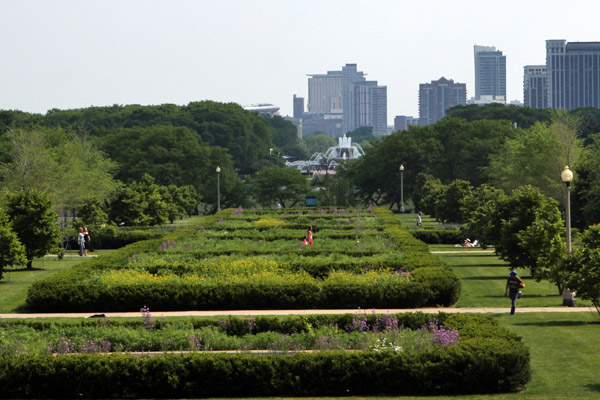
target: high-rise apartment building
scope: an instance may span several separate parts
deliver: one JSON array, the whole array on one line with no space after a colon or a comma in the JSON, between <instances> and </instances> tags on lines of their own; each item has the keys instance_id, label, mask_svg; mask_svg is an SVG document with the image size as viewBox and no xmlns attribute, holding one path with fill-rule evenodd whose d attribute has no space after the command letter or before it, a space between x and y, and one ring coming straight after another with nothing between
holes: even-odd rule
<instances>
[{"instance_id":1,"label":"high-rise apartment building","mask_svg":"<svg viewBox=\"0 0 600 400\"><path fill-rule=\"evenodd\" d=\"M308 112L314 114L342 114L342 71L328 71L327 74L310 74L308 81Z\"/></svg>"},{"instance_id":2,"label":"high-rise apartment building","mask_svg":"<svg viewBox=\"0 0 600 400\"><path fill-rule=\"evenodd\" d=\"M524 80L523 84L524 98L524 106L541 109L548 108L548 72L545 65L528 65L524 67Z\"/></svg>"},{"instance_id":3,"label":"high-rise apartment building","mask_svg":"<svg viewBox=\"0 0 600 400\"><path fill-rule=\"evenodd\" d=\"M349 92L348 114L344 108L344 116L350 114L351 118L347 125L343 126L347 129L346 133L359 127L370 126L373 128L373 133L382 134L387 134L387 87L378 85L377 81L366 81L350 84Z\"/></svg>"},{"instance_id":4,"label":"high-rise apartment building","mask_svg":"<svg viewBox=\"0 0 600 400\"><path fill-rule=\"evenodd\" d=\"M497 51L495 47L491 46L482 46L474 45L475 76L475 99L478 100L482 96L492 96L492 98L500 98L502 95L506 100L506 58L501 51Z\"/></svg>"},{"instance_id":5,"label":"high-rise apartment building","mask_svg":"<svg viewBox=\"0 0 600 400\"><path fill-rule=\"evenodd\" d=\"M419 85L419 122L421 126L433 124L443 118L446 114L446 110L451 107L458 105L466 105L466 84L462 83L456 83L443 77L438 80Z\"/></svg>"},{"instance_id":6,"label":"high-rise apartment building","mask_svg":"<svg viewBox=\"0 0 600 400\"><path fill-rule=\"evenodd\" d=\"M600 42L568 42L564 40L546 40L546 65L548 76L548 100L550 108L563 108L569 110L581 107L589 107L600 108Z\"/></svg>"}]
</instances>

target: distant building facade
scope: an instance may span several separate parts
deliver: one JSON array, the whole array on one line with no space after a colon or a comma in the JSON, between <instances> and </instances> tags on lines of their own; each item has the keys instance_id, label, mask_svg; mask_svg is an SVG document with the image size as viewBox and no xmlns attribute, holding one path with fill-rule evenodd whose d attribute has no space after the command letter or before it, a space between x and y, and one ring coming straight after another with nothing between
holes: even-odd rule
<instances>
[{"instance_id":1,"label":"distant building facade","mask_svg":"<svg viewBox=\"0 0 600 400\"><path fill-rule=\"evenodd\" d=\"M528 65L524 67L523 97L524 101L523 102L524 106L541 109L548 108L549 105L548 100L548 72L545 65Z\"/></svg>"},{"instance_id":2,"label":"distant building facade","mask_svg":"<svg viewBox=\"0 0 600 400\"><path fill-rule=\"evenodd\" d=\"M313 74L309 75L308 84L308 112L312 114L338 114L342 114L342 71L328 71L327 74Z\"/></svg>"},{"instance_id":3,"label":"distant building facade","mask_svg":"<svg viewBox=\"0 0 600 400\"><path fill-rule=\"evenodd\" d=\"M301 121L302 125L302 133L304 137L309 134L318 132L327 134L334 137L343 137L342 126L342 119L337 116L329 114L318 114L304 113Z\"/></svg>"},{"instance_id":4,"label":"distant building facade","mask_svg":"<svg viewBox=\"0 0 600 400\"><path fill-rule=\"evenodd\" d=\"M546 65L548 77L548 99L549 107L554 109L563 108L569 110L581 107L589 107L600 108L600 42L568 42L564 40L546 40Z\"/></svg>"},{"instance_id":5,"label":"distant building facade","mask_svg":"<svg viewBox=\"0 0 600 400\"><path fill-rule=\"evenodd\" d=\"M443 118L446 114L446 110L457 105L466 105L466 84L462 83L456 83L443 77L438 80L419 85L419 122L421 126L433 124Z\"/></svg>"},{"instance_id":6,"label":"distant building facade","mask_svg":"<svg viewBox=\"0 0 600 400\"><path fill-rule=\"evenodd\" d=\"M502 95L506 100L506 58L501 51L497 51L495 47L491 46L482 46L474 45L474 51L475 73L475 99L479 100L481 96L493 96L491 98L500 99Z\"/></svg>"},{"instance_id":7,"label":"distant building facade","mask_svg":"<svg viewBox=\"0 0 600 400\"><path fill-rule=\"evenodd\" d=\"M319 129L328 133L328 135L333 129L338 137L361 126L373 126L373 133L386 134L388 130L387 123L387 87L378 85L377 81L366 81L364 72L358 70L356 64L346 64L341 71L329 71L325 74L309 74L308 85L308 113L303 114L303 133L308 135L313 129L327 127L327 130ZM341 122L341 126L338 130L337 123Z\"/></svg>"},{"instance_id":8,"label":"distant building facade","mask_svg":"<svg viewBox=\"0 0 600 400\"><path fill-rule=\"evenodd\" d=\"M418 126L419 124L419 119L411 116L395 116L394 120L394 124L393 131L403 131L408 129L408 126Z\"/></svg>"},{"instance_id":9,"label":"distant building facade","mask_svg":"<svg viewBox=\"0 0 600 400\"><path fill-rule=\"evenodd\" d=\"M293 98L293 118L296 119L301 119L304 112L304 98L302 97L297 97L294 93Z\"/></svg>"}]
</instances>

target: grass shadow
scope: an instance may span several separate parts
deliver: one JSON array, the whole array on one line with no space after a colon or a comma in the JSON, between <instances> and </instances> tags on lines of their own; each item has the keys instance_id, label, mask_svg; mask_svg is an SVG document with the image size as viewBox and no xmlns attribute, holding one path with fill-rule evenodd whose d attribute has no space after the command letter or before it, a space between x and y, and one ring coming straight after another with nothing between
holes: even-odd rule
<instances>
[{"instance_id":1,"label":"grass shadow","mask_svg":"<svg viewBox=\"0 0 600 400\"><path fill-rule=\"evenodd\" d=\"M584 386L590 390L590 391L599 392L600 392L600 384L589 384Z\"/></svg>"},{"instance_id":2,"label":"grass shadow","mask_svg":"<svg viewBox=\"0 0 600 400\"><path fill-rule=\"evenodd\" d=\"M500 263L492 263L488 264L482 264L478 265L470 264L454 264L451 266L456 267L467 267L469 268L478 267L482 268L491 267L495 268L500 267L506 268L507 273L507 275L509 271L509 267L506 265L508 264Z\"/></svg>"},{"instance_id":3,"label":"grass shadow","mask_svg":"<svg viewBox=\"0 0 600 400\"><path fill-rule=\"evenodd\" d=\"M461 280L505 280L507 279L503 276L499 277L495 276L474 276L472 277L462 277Z\"/></svg>"},{"instance_id":4,"label":"grass shadow","mask_svg":"<svg viewBox=\"0 0 600 400\"><path fill-rule=\"evenodd\" d=\"M589 325L589 321L543 321L539 322L523 322L521 323L517 322L512 325L525 326L549 327L567 327L571 326L573 327L578 326Z\"/></svg>"},{"instance_id":5,"label":"grass shadow","mask_svg":"<svg viewBox=\"0 0 600 400\"><path fill-rule=\"evenodd\" d=\"M43 271L46 269L42 268L21 268L17 269L5 269L4 271L5 273L10 272L24 272L39 271Z\"/></svg>"}]
</instances>

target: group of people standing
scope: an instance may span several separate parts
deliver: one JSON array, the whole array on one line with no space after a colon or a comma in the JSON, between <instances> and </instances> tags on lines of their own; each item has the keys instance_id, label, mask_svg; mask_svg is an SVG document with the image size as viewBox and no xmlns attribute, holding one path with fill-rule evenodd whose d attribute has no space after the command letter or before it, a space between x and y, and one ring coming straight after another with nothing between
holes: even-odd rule
<instances>
[{"instance_id":1,"label":"group of people standing","mask_svg":"<svg viewBox=\"0 0 600 400\"><path fill-rule=\"evenodd\" d=\"M87 252L89 247L90 247L91 238L87 227L81 227L80 226L78 235L77 242L79 246L79 256L87 256Z\"/></svg>"}]
</instances>

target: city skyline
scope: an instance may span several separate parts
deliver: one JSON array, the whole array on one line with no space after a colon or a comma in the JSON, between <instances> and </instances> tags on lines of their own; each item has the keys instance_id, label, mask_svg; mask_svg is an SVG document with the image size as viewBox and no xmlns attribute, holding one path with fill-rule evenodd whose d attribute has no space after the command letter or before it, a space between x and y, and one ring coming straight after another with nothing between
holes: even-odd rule
<instances>
[{"instance_id":1,"label":"city skyline","mask_svg":"<svg viewBox=\"0 0 600 400\"><path fill-rule=\"evenodd\" d=\"M517 99L523 102L523 68L527 65L543 65L546 61L546 40L563 39L569 42L600 41L595 19L600 6L597 0L576 0L569 3L548 0L542 8L536 1L505 1L501 6L468 0L458 0L450 6L445 1L433 0L416 4L386 0L371 2L359 0L285 1L268 0L248 2L239 0L210 1L129 1L81 2L70 0L47 2L32 0L0 0L0 31L5 39L0 43L3 59L0 69L0 108L42 113L54 108L64 109L119 104L184 104L205 99L242 104L271 103L279 106L281 115L293 115L293 94L308 99L307 74L338 69L340 65L356 64L369 75L365 77L387 87L387 123L392 126L395 115L418 115L419 84L443 77L467 84L467 98L475 97L473 54L473 45L494 46L506 56L507 102Z\"/></svg>"}]
</instances>

